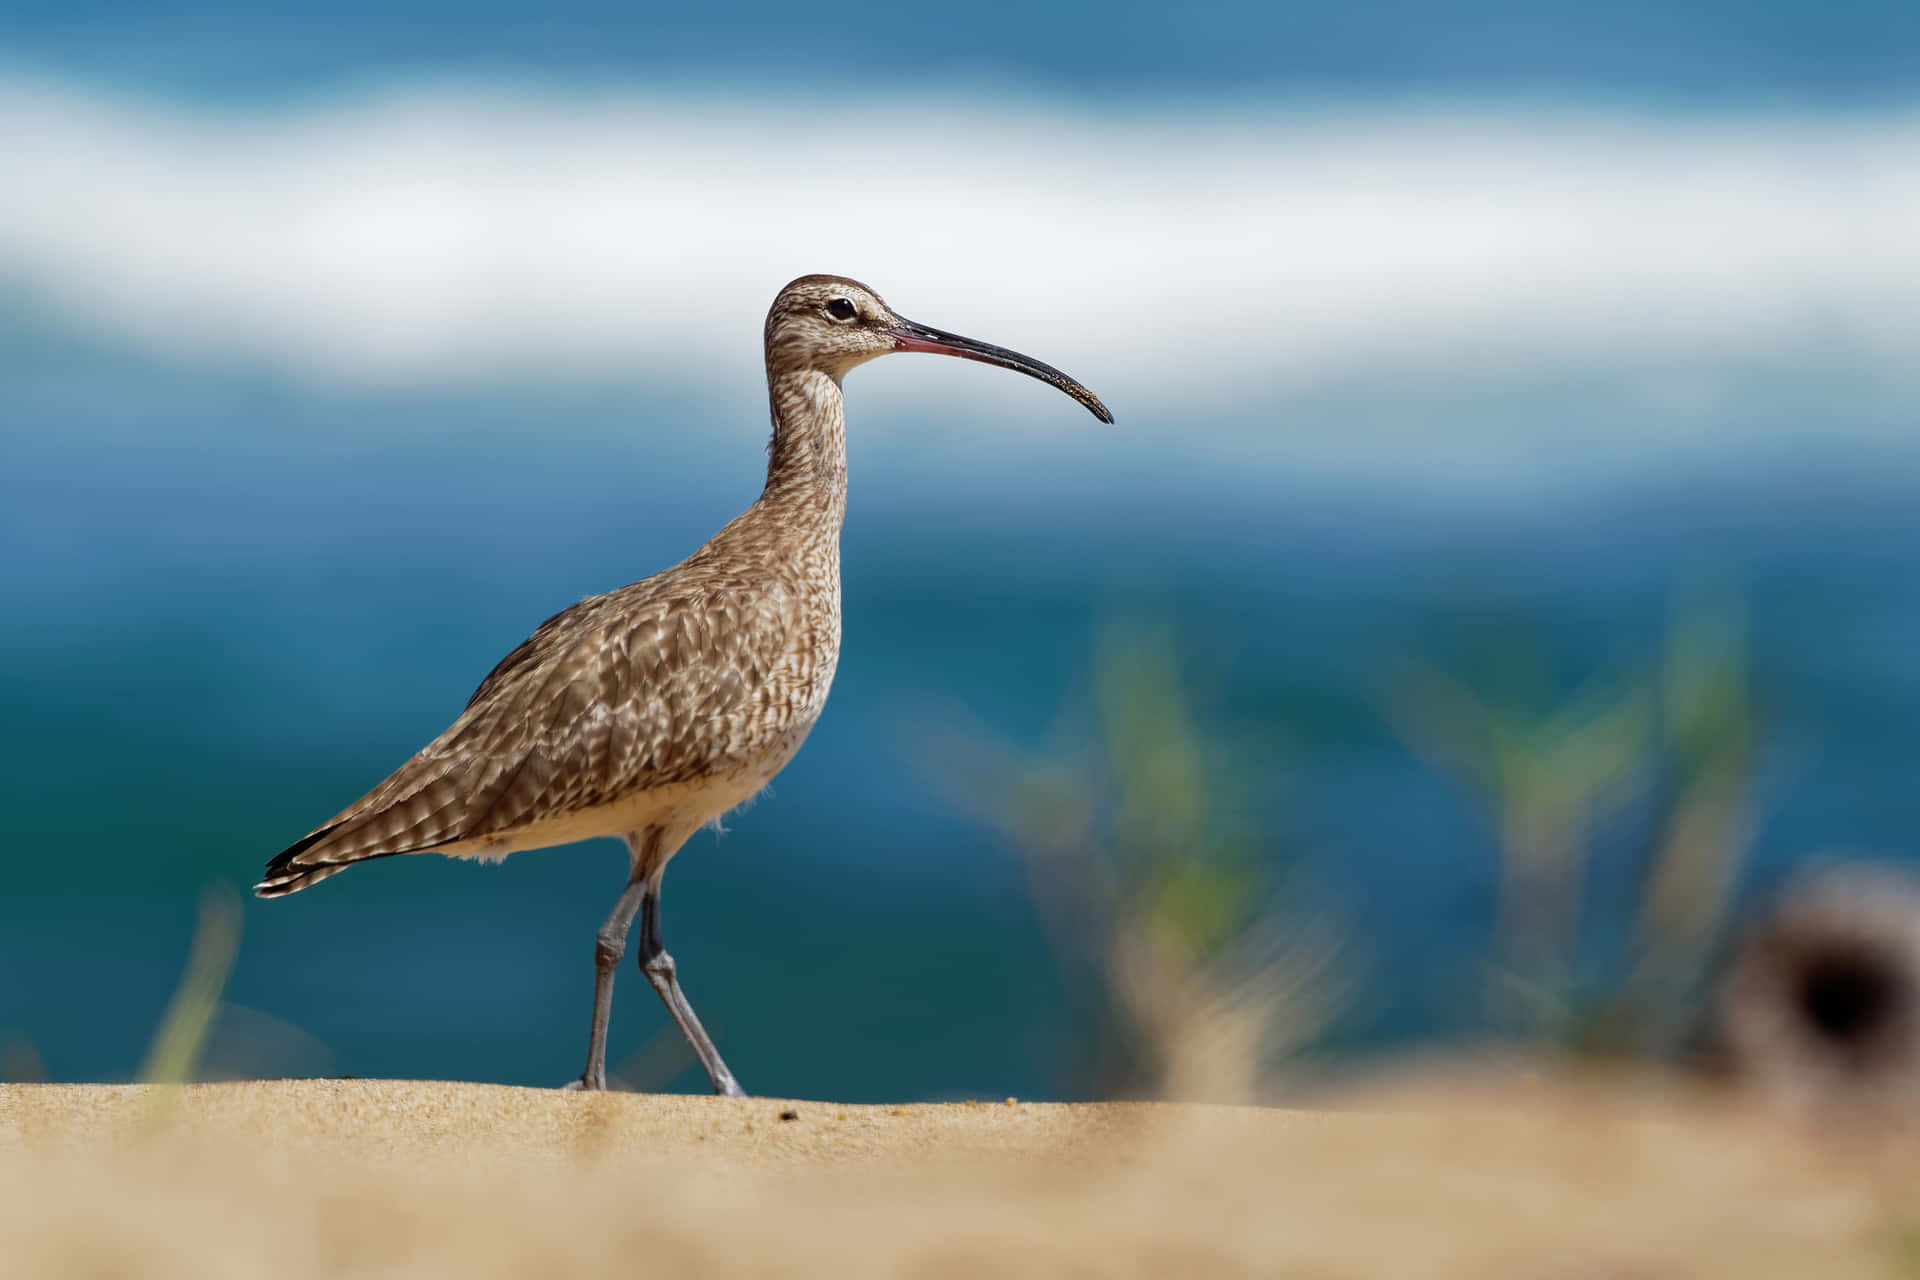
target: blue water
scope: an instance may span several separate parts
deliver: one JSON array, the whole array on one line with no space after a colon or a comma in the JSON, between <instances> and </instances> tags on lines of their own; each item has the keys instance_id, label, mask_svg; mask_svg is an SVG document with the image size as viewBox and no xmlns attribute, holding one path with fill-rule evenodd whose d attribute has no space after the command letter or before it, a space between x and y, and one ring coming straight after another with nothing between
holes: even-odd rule
<instances>
[{"instance_id":1,"label":"blue water","mask_svg":"<svg viewBox=\"0 0 1920 1280\"><path fill-rule=\"evenodd\" d=\"M1435 5L1422 0L1376 0L1340 5L1219 0L1209 4L979 3L950 7L827 0L801 6L754 0L729 5L668 7L574 0L533 7L488 0L347 1L322 8L248 5L229 0L176 0L161 7L118 0L16 0L0 11L0 49L37 65L176 92L251 97L332 91L343 83L419 70L648 87L715 83L804 93L828 100L890 88L920 92L931 80L1146 99L1162 94L1377 93L1642 96L1667 101L1861 102L1896 99L1920 87L1920 10L1904 0L1696 0L1544 5L1514 0Z\"/></svg>"},{"instance_id":2,"label":"blue water","mask_svg":"<svg viewBox=\"0 0 1920 1280\"><path fill-rule=\"evenodd\" d=\"M1091 1011L1049 947L1018 854L942 790L930 763L941 734L979 728L1025 751L1084 718L1093 635L1113 615L1172 615L1207 734L1240 747L1257 785L1241 802L1316 909L1339 921L1354 982L1332 1038L1343 1054L1463 1037L1476 1029L1496 873L1493 831L1470 799L1407 748L1392 718L1394 683L1410 662L1439 663L1499 681L1516 635L1540 658L1548 691L1619 673L1658 654L1674 587L1709 572L1745 597L1764 740L1743 894L1759 894L1802 857L1835 847L1911 854L1920 825L1910 766L1920 737L1920 528L1911 458L1724 466L1505 500L1147 466L1064 465L994 487L991 456L961 477L855 441L843 664L826 717L768 797L690 843L668 877L664 925L690 991L750 1089L860 1099L1085 1093ZM0 869L0 1046L28 1044L52 1079L121 1078L133 1071L181 968L203 885L247 885L264 859L357 796L445 724L498 655L555 608L672 563L754 495L758 460L675 444L635 403L603 404L609 429L541 435L551 405L506 403L464 438L467 402L327 399L202 385L193 423L171 418L191 388L161 383L111 431L15 405L0 488L0 799L14 819ZM625 854L608 840L482 867L427 857L379 861L283 902L252 902L210 1070L237 1074L325 1072L556 1083L579 1071L590 987L591 936L622 881ZM617 1001L611 1058L641 1084L699 1087L651 995L629 970ZM1602 932L1627 918L1622 867L1601 866L1592 894Z\"/></svg>"}]
</instances>

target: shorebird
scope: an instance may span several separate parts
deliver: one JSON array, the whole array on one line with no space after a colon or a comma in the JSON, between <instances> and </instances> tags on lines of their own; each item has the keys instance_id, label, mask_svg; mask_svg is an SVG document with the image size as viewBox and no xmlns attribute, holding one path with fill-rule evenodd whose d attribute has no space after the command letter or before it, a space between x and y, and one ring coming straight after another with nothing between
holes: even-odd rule
<instances>
[{"instance_id":1,"label":"shorebird","mask_svg":"<svg viewBox=\"0 0 1920 1280\"><path fill-rule=\"evenodd\" d=\"M368 859L427 852L485 859L602 836L624 837L632 859L626 885L596 936L594 997L586 1068L571 1088L602 1089L613 983L636 913L640 921L639 966L696 1053L718 1095L745 1096L684 995L659 930L661 883L668 862L694 832L755 795L793 757L823 709L837 664L841 635L839 540L848 490L841 380L853 367L894 351L932 352L984 362L1033 376L1071 395L1104 423L1113 419L1094 393L1060 371L1025 355L905 320L864 284L830 275L808 275L785 285L768 311L763 337L773 423L762 496L690 557L662 573L573 605L544 622L487 675L453 724L368 794L272 859L255 892L266 898L292 894Z\"/></svg>"}]
</instances>

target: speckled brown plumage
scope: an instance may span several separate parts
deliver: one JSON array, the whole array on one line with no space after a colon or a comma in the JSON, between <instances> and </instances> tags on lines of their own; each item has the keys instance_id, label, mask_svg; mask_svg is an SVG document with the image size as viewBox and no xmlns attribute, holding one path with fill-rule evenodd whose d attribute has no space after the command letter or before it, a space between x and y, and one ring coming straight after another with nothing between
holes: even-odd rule
<instances>
[{"instance_id":1,"label":"speckled brown plumage","mask_svg":"<svg viewBox=\"0 0 1920 1280\"><path fill-rule=\"evenodd\" d=\"M823 705L838 655L838 573L809 580L807 561L765 534L766 510L757 507L684 563L652 578L583 601L548 620L488 675L454 724L376 788L272 865L264 891L290 892L367 857L432 850L510 835L542 819L606 808L643 790L736 775L810 725Z\"/></svg>"},{"instance_id":2,"label":"speckled brown plumage","mask_svg":"<svg viewBox=\"0 0 1920 1280\"><path fill-rule=\"evenodd\" d=\"M634 857L629 886L598 938L595 1029L583 1085L603 1085L604 1036L612 973L636 911L642 915L643 967L724 1093L738 1090L679 991L670 958L660 949L654 912L665 865L693 831L751 797L793 756L824 707L841 644L838 535L845 513L847 476L841 379L852 367L890 351L938 351L1018 369L1062 389L1109 422L1104 406L1076 381L1027 357L905 321L864 285L835 276L806 276L782 289L768 314L764 334L773 425L766 486L759 500L685 561L657 575L581 602L549 619L486 676L455 723L369 793L270 861L256 892L267 897L289 895L365 860L419 851L488 858L600 835L625 835Z\"/></svg>"}]
</instances>

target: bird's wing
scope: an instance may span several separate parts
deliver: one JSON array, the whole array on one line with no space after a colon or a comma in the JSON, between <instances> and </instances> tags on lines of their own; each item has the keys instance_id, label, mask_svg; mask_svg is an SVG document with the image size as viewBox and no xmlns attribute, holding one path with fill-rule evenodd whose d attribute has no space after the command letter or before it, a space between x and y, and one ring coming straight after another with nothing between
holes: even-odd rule
<instances>
[{"instance_id":1,"label":"bird's wing","mask_svg":"<svg viewBox=\"0 0 1920 1280\"><path fill-rule=\"evenodd\" d=\"M289 876L306 876L366 858L432 849L514 830L535 821L599 807L653 787L694 780L735 767L790 724L798 702L790 639L801 617L795 594L778 582L712 581L648 590L652 580L580 603L550 619L488 675L453 725L354 805L269 863L264 889Z\"/></svg>"}]
</instances>

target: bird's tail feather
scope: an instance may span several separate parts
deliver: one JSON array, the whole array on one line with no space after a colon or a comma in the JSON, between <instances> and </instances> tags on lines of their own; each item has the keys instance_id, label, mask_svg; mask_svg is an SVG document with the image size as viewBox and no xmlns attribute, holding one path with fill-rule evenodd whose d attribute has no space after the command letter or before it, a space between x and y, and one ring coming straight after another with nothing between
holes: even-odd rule
<instances>
[{"instance_id":1,"label":"bird's tail feather","mask_svg":"<svg viewBox=\"0 0 1920 1280\"><path fill-rule=\"evenodd\" d=\"M337 822L317 830L283 851L268 862L265 877L252 889L256 895L265 898L285 896L306 888L342 871L355 863L396 853L401 850L378 850L333 857L319 847L340 832L345 823Z\"/></svg>"}]
</instances>

